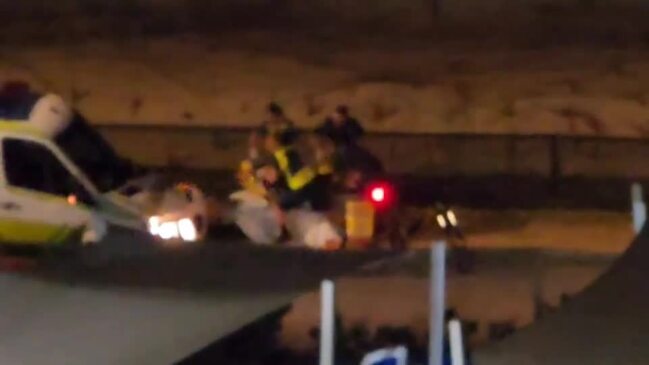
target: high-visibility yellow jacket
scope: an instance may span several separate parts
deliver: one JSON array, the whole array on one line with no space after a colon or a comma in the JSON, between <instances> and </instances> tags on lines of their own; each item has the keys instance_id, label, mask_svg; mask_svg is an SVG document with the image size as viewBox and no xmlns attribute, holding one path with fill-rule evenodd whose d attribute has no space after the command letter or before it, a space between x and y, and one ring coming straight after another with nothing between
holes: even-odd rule
<instances>
[{"instance_id":1,"label":"high-visibility yellow jacket","mask_svg":"<svg viewBox=\"0 0 649 365\"><path fill-rule=\"evenodd\" d=\"M255 176L252 162L249 160L245 160L241 162L238 173L238 179L243 189L245 190L261 196L266 196L266 190L263 185Z\"/></svg>"},{"instance_id":2,"label":"high-visibility yellow jacket","mask_svg":"<svg viewBox=\"0 0 649 365\"><path fill-rule=\"evenodd\" d=\"M274 152L273 155L276 161L278 167L283 176L288 188L293 191L297 191L303 188L315 179L316 175L316 171L310 167L305 165L297 152L294 148L289 146L280 149Z\"/></svg>"}]
</instances>

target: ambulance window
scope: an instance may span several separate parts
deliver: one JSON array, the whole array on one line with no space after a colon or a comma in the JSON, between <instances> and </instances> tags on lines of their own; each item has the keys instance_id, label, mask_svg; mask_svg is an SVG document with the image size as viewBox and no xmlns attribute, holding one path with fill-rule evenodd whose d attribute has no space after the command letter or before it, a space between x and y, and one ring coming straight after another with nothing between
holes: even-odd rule
<instances>
[{"instance_id":1,"label":"ambulance window","mask_svg":"<svg viewBox=\"0 0 649 365\"><path fill-rule=\"evenodd\" d=\"M10 185L22 188L65 197L73 194L83 201L89 203L90 195L87 191L48 148L38 143L17 139L7 138L2 141L6 179Z\"/></svg>"}]
</instances>

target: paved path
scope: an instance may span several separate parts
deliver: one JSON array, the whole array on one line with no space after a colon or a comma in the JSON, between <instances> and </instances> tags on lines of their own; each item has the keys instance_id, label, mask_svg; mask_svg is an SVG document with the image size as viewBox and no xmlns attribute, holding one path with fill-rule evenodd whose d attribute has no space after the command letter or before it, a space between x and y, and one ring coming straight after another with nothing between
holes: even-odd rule
<instances>
[{"instance_id":1,"label":"paved path","mask_svg":"<svg viewBox=\"0 0 649 365\"><path fill-rule=\"evenodd\" d=\"M5 364L163 364L178 360L291 300L302 291L315 288L321 279L351 271L382 256L377 254L343 252L330 254L214 243L200 248L155 249L146 244L135 244L139 238L122 236L110 246L76 260L64 259L48 260L28 276L11 273L0 274L0 329L0 363ZM498 344L481 349L476 354L476 365L539 364L646 364L649 354L646 340L649 336L649 291L646 283L649 276L649 228L646 228L612 269L590 288L567 304L561 311Z\"/></svg>"},{"instance_id":2,"label":"paved path","mask_svg":"<svg viewBox=\"0 0 649 365\"><path fill-rule=\"evenodd\" d=\"M642 365L649 363L649 348L647 341L649 334L649 225L638 236L626 252L601 279L554 314L500 343L480 349L476 354L474 363L480 365L578 365L609 364Z\"/></svg>"},{"instance_id":3,"label":"paved path","mask_svg":"<svg viewBox=\"0 0 649 365\"><path fill-rule=\"evenodd\" d=\"M201 248L159 249L135 245L137 241L122 237L121 245L133 245L130 250L121 250L122 255L117 258L107 250L100 250L76 260L62 258L46 261L28 275L6 272L0 274L0 364L50 364L54 365L117 364L170 364L183 358L269 312L291 302L299 293L316 287L322 278L335 276L355 269L382 256L378 254L345 252L327 253L255 247L214 242Z\"/></svg>"}]
</instances>

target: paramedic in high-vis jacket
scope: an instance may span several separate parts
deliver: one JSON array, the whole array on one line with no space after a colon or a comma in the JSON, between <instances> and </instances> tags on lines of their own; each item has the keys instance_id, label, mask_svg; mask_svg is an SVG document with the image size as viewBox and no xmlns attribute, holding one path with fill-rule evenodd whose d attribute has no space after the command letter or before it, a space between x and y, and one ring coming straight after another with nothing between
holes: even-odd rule
<instances>
[{"instance_id":1,"label":"paramedic in high-vis jacket","mask_svg":"<svg viewBox=\"0 0 649 365\"><path fill-rule=\"evenodd\" d=\"M342 237L335 229L325 214L329 206L329 174L322 164L315 166L307 166L302 159L295 145L298 139L298 132L277 104L271 103L268 108L270 118L252 134L251 139L249 159L242 163L238 176L243 189L229 196L237 205L229 216L250 240L258 244L272 244L283 240L285 230L290 236L292 243L319 249L332 249L342 246Z\"/></svg>"},{"instance_id":2,"label":"paramedic in high-vis jacket","mask_svg":"<svg viewBox=\"0 0 649 365\"><path fill-rule=\"evenodd\" d=\"M283 228L288 232L292 244L303 245L316 249L336 249L342 246L342 238L327 217L326 212L329 207L329 187L327 183L315 169L305 164L295 148L294 144L296 131L292 127L284 128L267 128L259 132L267 155L255 161L254 170L258 180L264 182L266 194L264 198L265 205L260 199L255 207L249 206L250 202L242 204L237 208L239 212L235 220L239 226L250 239L258 243L272 243L280 240Z\"/></svg>"},{"instance_id":3,"label":"paramedic in high-vis jacket","mask_svg":"<svg viewBox=\"0 0 649 365\"><path fill-rule=\"evenodd\" d=\"M327 217L326 213L330 207L330 194L328 181L314 168L305 164L294 146L294 131L289 128L276 130L269 130L265 136L265 150L272 154L272 159L258 170L261 178L267 185L270 195L270 200L274 205L281 222L287 230L293 242L320 249L336 249L342 247L342 238Z\"/></svg>"}]
</instances>

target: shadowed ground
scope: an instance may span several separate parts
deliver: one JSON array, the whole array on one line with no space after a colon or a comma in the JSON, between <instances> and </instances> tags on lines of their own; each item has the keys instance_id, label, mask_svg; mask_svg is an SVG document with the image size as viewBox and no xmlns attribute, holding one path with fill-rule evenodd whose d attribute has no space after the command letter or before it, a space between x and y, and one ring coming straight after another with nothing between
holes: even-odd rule
<instances>
[{"instance_id":1,"label":"shadowed ground","mask_svg":"<svg viewBox=\"0 0 649 365\"><path fill-rule=\"evenodd\" d=\"M120 231L111 241L74 259L66 257L44 257L36 270L28 275L1 274L0 325L0 364L167 364L181 359L219 338L228 334L274 309L289 303L300 292L317 287L320 280L354 270L366 263L379 258L382 254L342 252L332 254L256 247L213 242L197 247L155 248L144 239Z\"/></svg>"},{"instance_id":2,"label":"shadowed ground","mask_svg":"<svg viewBox=\"0 0 649 365\"><path fill-rule=\"evenodd\" d=\"M646 345L646 339L649 334L649 293L647 289L649 246L649 227L645 227L627 252L614 265L611 270L582 294L569 303L557 313L504 341L495 345L487 347L477 352L475 363L483 365L527 364L531 365L550 364L556 365L603 364L616 364L635 365L646 364L649 357L649 349Z\"/></svg>"},{"instance_id":3,"label":"shadowed ground","mask_svg":"<svg viewBox=\"0 0 649 365\"><path fill-rule=\"evenodd\" d=\"M177 361L267 313L288 303L299 293L316 287L320 279L351 272L367 263L386 258L386 254L344 252L324 254L292 249L265 248L233 243L229 238L196 247L155 247L144 238L117 231L110 243L85 252L78 258L49 256L42 258L37 270L27 275L1 275L0 280L2 290L0 326L6 330L0 337L0 363L101 364L157 364ZM479 364L596 364L605 363L644 364L649 355L644 346L644 338L648 333L649 317L644 313L649 302L645 282L647 275L646 257L649 253L648 232L646 228L609 273L555 314L501 343L480 350L476 355Z\"/></svg>"}]
</instances>

